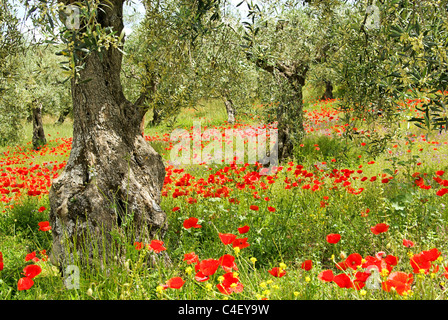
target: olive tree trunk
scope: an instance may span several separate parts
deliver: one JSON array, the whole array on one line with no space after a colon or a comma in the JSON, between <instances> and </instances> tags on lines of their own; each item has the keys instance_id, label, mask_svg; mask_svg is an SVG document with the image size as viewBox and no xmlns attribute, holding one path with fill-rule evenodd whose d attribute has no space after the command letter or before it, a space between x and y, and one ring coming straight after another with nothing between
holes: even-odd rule
<instances>
[{"instance_id":1,"label":"olive tree trunk","mask_svg":"<svg viewBox=\"0 0 448 320\"><path fill-rule=\"evenodd\" d=\"M33 102L32 116L33 128L33 133L32 140L33 148L34 150L38 150L41 146L45 145L47 142L44 131L42 119L42 105L41 103Z\"/></svg>"},{"instance_id":2,"label":"olive tree trunk","mask_svg":"<svg viewBox=\"0 0 448 320\"><path fill-rule=\"evenodd\" d=\"M255 62L257 66L273 75L279 79L279 84L282 88L282 94L279 98L279 106L277 111L278 133L278 161L280 162L293 157L294 145L297 145L303 138L305 134L303 123L303 88L309 67L298 62L287 64L280 62L273 64L268 64L266 60L258 59Z\"/></svg>"},{"instance_id":3,"label":"olive tree trunk","mask_svg":"<svg viewBox=\"0 0 448 320\"><path fill-rule=\"evenodd\" d=\"M333 92L333 86L331 82L332 81L325 81L325 91L320 100L334 99Z\"/></svg>"},{"instance_id":4,"label":"olive tree trunk","mask_svg":"<svg viewBox=\"0 0 448 320\"><path fill-rule=\"evenodd\" d=\"M226 96L224 96L222 97L225 107L226 107L227 117L228 118L227 121L229 124L234 124L235 122L235 118L236 112L235 107L232 100Z\"/></svg>"},{"instance_id":5,"label":"olive tree trunk","mask_svg":"<svg viewBox=\"0 0 448 320\"><path fill-rule=\"evenodd\" d=\"M71 80L73 108L73 140L71 153L64 171L53 183L49 194L50 206L50 223L52 227L53 241L51 261L58 266L73 262L73 251L82 250L89 263L97 263L97 256L103 261L109 259L111 254L123 254L122 247L117 247L114 237L125 234L128 229L132 229L132 239L128 240L131 245L136 241L147 243L154 238L161 239L167 230L167 216L159 206L165 171L162 159L142 136L140 127L146 110L142 106L143 94L134 105L125 98L120 80L122 54L117 50L112 48L102 52L102 60L95 51L85 58L85 68L80 71L81 80L90 79L86 82ZM120 34L123 27L123 0L112 0L113 6L98 14L99 21L104 26L110 26Z\"/></svg>"}]
</instances>

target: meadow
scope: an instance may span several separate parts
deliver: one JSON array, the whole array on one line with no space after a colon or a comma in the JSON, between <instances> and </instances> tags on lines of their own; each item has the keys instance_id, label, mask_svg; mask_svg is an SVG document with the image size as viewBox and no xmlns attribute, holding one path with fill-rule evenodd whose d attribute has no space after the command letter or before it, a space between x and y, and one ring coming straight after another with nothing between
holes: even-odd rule
<instances>
[{"instance_id":1,"label":"meadow","mask_svg":"<svg viewBox=\"0 0 448 320\"><path fill-rule=\"evenodd\" d=\"M194 121L200 121L203 127L219 129L241 128L260 123L257 113L263 106L254 106L253 113L240 114L235 125L227 125L225 110L220 103L209 102L197 108L182 111L174 126L146 127L144 136L166 161L166 173L161 205L168 217L169 229L164 238L148 243L129 242L125 259L115 258L106 268L78 265L79 282L72 288L48 259L52 239L48 216L49 211L48 194L52 182L63 170L71 148L71 120L58 127L51 118L44 118L48 144L36 152L31 149L31 124L24 123L25 138L20 145L0 148L0 299L36 299L55 300L78 299L113 300L135 299L214 300L218 299L251 300L338 300L342 299L379 300L434 300L447 299L448 263L446 194L448 190L448 137L445 131L428 134L407 123L407 115L417 113L414 101L406 101L399 134L389 142L385 151L374 157L367 139L347 140L342 137L347 127L339 120L343 115L334 108L337 100L307 102L305 109L307 135L296 154L296 160L284 164L272 175L260 175L257 165L244 163L230 163L175 166L169 163L170 152L175 146L169 135L176 127L191 130ZM150 269L145 263L147 255L163 254L170 256L171 265L160 263Z\"/></svg>"}]
</instances>

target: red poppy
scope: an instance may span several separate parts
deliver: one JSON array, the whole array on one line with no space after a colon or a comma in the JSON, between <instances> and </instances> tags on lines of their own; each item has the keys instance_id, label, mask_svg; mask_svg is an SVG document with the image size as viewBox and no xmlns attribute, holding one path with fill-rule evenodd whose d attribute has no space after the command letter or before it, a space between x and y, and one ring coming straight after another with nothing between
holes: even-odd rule
<instances>
[{"instance_id":1,"label":"red poppy","mask_svg":"<svg viewBox=\"0 0 448 320\"><path fill-rule=\"evenodd\" d=\"M346 266L354 270L356 270L358 266L360 266L362 263L362 257L360 254L356 253L352 253L346 258L345 262Z\"/></svg>"},{"instance_id":2,"label":"red poppy","mask_svg":"<svg viewBox=\"0 0 448 320\"><path fill-rule=\"evenodd\" d=\"M356 272L354 281L353 282L354 287L358 290L362 289L366 284L367 279L371 276L371 273L369 272Z\"/></svg>"},{"instance_id":3,"label":"red poppy","mask_svg":"<svg viewBox=\"0 0 448 320\"><path fill-rule=\"evenodd\" d=\"M405 239L403 239L403 244L404 246L409 248L414 247L414 243L412 241Z\"/></svg>"},{"instance_id":4,"label":"red poppy","mask_svg":"<svg viewBox=\"0 0 448 320\"><path fill-rule=\"evenodd\" d=\"M26 261L34 260L36 257L36 252L34 251L26 255L25 260Z\"/></svg>"},{"instance_id":5,"label":"red poppy","mask_svg":"<svg viewBox=\"0 0 448 320\"><path fill-rule=\"evenodd\" d=\"M202 260L199 264L199 269L202 273L205 276L209 276L214 274L217 270L220 264L218 260L212 259L205 259L207 260Z\"/></svg>"},{"instance_id":6,"label":"red poppy","mask_svg":"<svg viewBox=\"0 0 448 320\"><path fill-rule=\"evenodd\" d=\"M392 272L388 277L387 281L383 282L382 283L382 287L384 291L389 292L390 292L393 287L396 291L399 295L403 295L403 293L408 291L411 290L411 285L413 281L413 275L411 274L407 274L403 272Z\"/></svg>"},{"instance_id":7,"label":"red poppy","mask_svg":"<svg viewBox=\"0 0 448 320\"><path fill-rule=\"evenodd\" d=\"M204 275L201 271L198 271L195 276L195 280L199 282L203 282L208 280L209 278L209 277Z\"/></svg>"},{"instance_id":8,"label":"red poppy","mask_svg":"<svg viewBox=\"0 0 448 320\"><path fill-rule=\"evenodd\" d=\"M275 277L279 277L279 278L284 276L286 273L286 271L279 268L278 267L274 267L270 270L268 270L269 273ZM281 273L280 271L281 270Z\"/></svg>"},{"instance_id":9,"label":"red poppy","mask_svg":"<svg viewBox=\"0 0 448 320\"><path fill-rule=\"evenodd\" d=\"M181 207L176 206L178 207L175 207L171 210L174 212L175 212L181 209L179 208Z\"/></svg>"},{"instance_id":10,"label":"red poppy","mask_svg":"<svg viewBox=\"0 0 448 320\"><path fill-rule=\"evenodd\" d=\"M38 212L42 212L46 210L47 209L43 206L41 206L38 210Z\"/></svg>"},{"instance_id":11,"label":"red poppy","mask_svg":"<svg viewBox=\"0 0 448 320\"><path fill-rule=\"evenodd\" d=\"M328 243L335 244L339 242L341 238L341 235L339 234L330 234L328 235L327 235L326 239Z\"/></svg>"},{"instance_id":12,"label":"red poppy","mask_svg":"<svg viewBox=\"0 0 448 320\"><path fill-rule=\"evenodd\" d=\"M241 234L247 233L249 231L250 227L246 225L247 226L245 226L238 228L238 232Z\"/></svg>"},{"instance_id":13,"label":"red poppy","mask_svg":"<svg viewBox=\"0 0 448 320\"><path fill-rule=\"evenodd\" d=\"M134 242L134 245L136 250L141 250L142 248L142 244L143 246L142 242Z\"/></svg>"},{"instance_id":14,"label":"red poppy","mask_svg":"<svg viewBox=\"0 0 448 320\"><path fill-rule=\"evenodd\" d=\"M424 270L426 274L427 273L428 273L431 266L431 261L428 260L423 253L413 255L410 259L410 263L413 269L414 274L415 273L419 273L421 271L419 270Z\"/></svg>"},{"instance_id":15,"label":"red poppy","mask_svg":"<svg viewBox=\"0 0 448 320\"><path fill-rule=\"evenodd\" d=\"M395 256L391 255L387 255L384 259L385 263L389 266L396 266L398 263L398 258Z\"/></svg>"},{"instance_id":16,"label":"red poppy","mask_svg":"<svg viewBox=\"0 0 448 320\"><path fill-rule=\"evenodd\" d=\"M27 277L22 277L24 278L19 279L18 284L17 286L19 291L26 290L30 289L34 284L34 282L31 278Z\"/></svg>"},{"instance_id":17,"label":"red poppy","mask_svg":"<svg viewBox=\"0 0 448 320\"><path fill-rule=\"evenodd\" d=\"M219 236L221 240L224 245L227 245L231 243L236 239L236 235L228 233L226 234L219 233Z\"/></svg>"},{"instance_id":18,"label":"red poppy","mask_svg":"<svg viewBox=\"0 0 448 320\"><path fill-rule=\"evenodd\" d=\"M0 253L0 271L2 271L4 267L3 256L1 251Z\"/></svg>"},{"instance_id":19,"label":"red poppy","mask_svg":"<svg viewBox=\"0 0 448 320\"><path fill-rule=\"evenodd\" d=\"M427 251L423 251L424 258L429 261L433 261L437 260L437 259L441 254L441 253L437 248L433 248L433 249Z\"/></svg>"},{"instance_id":20,"label":"red poppy","mask_svg":"<svg viewBox=\"0 0 448 320\"><path fill-rule=\"evenodd\" d=\"M307 260L303 262L301 266L301 267L303 270L308 271L312 269L312 260Z\"/></svg>"},{"instance_id":21,"label":"red poppy","mask_svg":"<svg viewBox=\"0 0 448 320\"><path fill-rule=\"evenodd\" d=\"M344 273L337 275L333 278L333 282L334 282L341 288L353 288L353 283L350 278L349 276Z\"/></svg>"},{"instance_id":22,"label":"red poppy","mask_svg":"<svg viewBox=\"0 0 448 320\"><path fill-rule=\"evenodd\" d=\"M44 222L39 222L38 224L40 228L39 227L39 231L47 231L51 230L51 226L50 226L48 221L42 221Z\"/></svg>"},{"instance_id":23,"label":"red poppy","mask_svg":"<svg viewBox=\"0 0 448 320\"><path fill-rule=\"evenodd\" d=\"M169 279L166 284L167 287L173 289L180 289L183 285L186 282L180 277L174 277L170 279Z\"/></svg>"},{"instance_id":24,"label":"red poppy","mask_svg":"<svg viewBox=\"0 0 448 320\"><path fill-rule=\"evenodd\" d=\"M436 175L441 176L446 172L444 171L436 171Z\"/></svg>"},{"instance_id":25,"label":"red poppy","mask_svg":"<svg viewBox=\"0 0 448 320\"><path fill-rule=\"evenodd\" d=\"M267 210L271 212L275 212L276 210L274 207L270 206L269 205L267 209L269 209Z\"/></svg>"},{"instance_id":26,"label":"red poppy","mask_svg":"<svg viewBox=\"0 0 448 320\"><path fill-rule=\"evenodd\" d=\"M320 272L318 276L318 279L325 282L329 282L333 281L334 275L332 270L325 270L321 272Z\"/></svg>"},{"instance_id":27,"label":"red poppy","mask_svg":"<svg viewBox=\"0 0 448 320\"><path fill-rule=\"evenodd\" d=\"M245 248L251 245L248 243L247 242L248 238L247 237L245 238L239 238L234 240L232 244L233 248L239 247L237 248L241 249Z\"/></svg>"},{"instance_id":28,"label":"red poppy","mask_svg":"<svg viewBox=\"0 0 448 320\"><path fill-rule=\"evenodd\" d=\"M381 233L385 233L384 232L388 231L389 227L390 226L384 223L380 223L371 228L371 232L377 235Z\"/></svg>"},{"instance_id":29,"label":"red poppy","mask_svg":"<svg viewBox=\"0 0 448 320\"><path fill-rule=\"evenodd\" d=\"M343 262L336 263L336 268L343 271L344 269L345 271L348 267L345 261L341 261Z\"/></svg>"},{"instance_id":30,"label":"red poppy","mask_svg":"<svg viewBox=\"0 0 448 320\"><path fill-rule=\"evenodd\" d=\"M232 293L233 292L239 293L243 291L243 286L239 281L238 277L235 277L233 273L229 272L223 275L224 279L221 283L217 284L217 287L220 292L227 295Z\"/></svg>"},{"instance_id":31,"label":"red poppy","mask_svg":"<svg viewBox=\"0 0 448 320\"><path fill-rule=\"evenodd\" d=\"M193 252L189 253L184 254L184 260L182 260L187 262L187 264L191 264L199 262L199 259L197 255Z\"/></svg>"},{"instance_id":32,"label":"red poppy","mask_svg":"<svg viewBox=\"0 0 448 320\"><path fill-rule=\"evenodd\" d=\"M201 228L202 226L198 224L197 225L198 219L199 218L191 217L187 219L183 222L183 225L185 229L194 228Z\"/></svg>"},{"instance_id":33,"label":"red poppy","mask_svg":"<svg viewBox=\"0 0 448 320\"><path fill-rule=\"evenodd\" d=\"M166 248L162 246L164 242L160 240L152 240L150 244L149 243L149 248L153 250L154 250L155 253L158 253L162 251L166 250Z\"/></svg>"},{"instance_id":34,"label":"red poppy","mask_svg":"<svg viewBox=\"0 0 448 320\"><path fill-rule=\"evenodd\" d=\"M40 266L36 265L32 264L34 265L30 265L26 266L23 270L23 274L26 276L24 277L33 278L41 273L42 270Z\"/></svg>"},{"instance_id":35,"label":"red poppy","mask_svg":"<svg viewBox=\"0 0 448 320\"><path fill-rule=\"evenodd\" d=\"M439 190L435 193L439 196L442 196L446 194L447 192L448 194L448 190L447 188L443 188Z\"/></svg>"},{"instance_id":36,"label":"red poppy","mask_svg":"<svg viewBox=\"0 0 448 320\"><path fill-rule=\"evenodd\" d=\"M220 258L218 259L219 263L223 268L226 272L231 272L233 268L236 272L238 269L234 261L235 261L235 257L231 255L227 254L225 254Z\"/></svg>"},{"instance_id":37,"label":"red poppy","mask_svg":"<svg viewBox=\"0 0 448 320\"><path fill-rule=\"evenodd\" d=\"M251 205L250 208L251 210L258 211L259 209L260 208L256 205Z\"/></svg>"}]
</instances>

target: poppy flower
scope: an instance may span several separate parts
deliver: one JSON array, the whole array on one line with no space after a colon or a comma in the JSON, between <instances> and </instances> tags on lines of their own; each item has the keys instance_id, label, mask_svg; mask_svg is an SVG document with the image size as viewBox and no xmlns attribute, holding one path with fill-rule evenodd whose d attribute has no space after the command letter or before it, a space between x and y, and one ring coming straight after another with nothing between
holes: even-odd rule
<instances>
[{"instance_id":1,"label":"poppy flower","mask_svg":"<svg viewBox=\"0 0 448 320\"><path fill-rule=\"evenodd\" d=\"M271 212L275 212L276 210L274 207L270 206L269 205L267 209L269 209L267 210Z\"/></svg>"},{"instance_id":2,"label":"poppy flower","mask_svg":"<svg viewBox=\"0 0 448 320\"><path fill-rule=\"evenodd\" d=\"M34 260L36 257L36 252L34 251L26 255L25 260L26 261Z\"/></svg>"},{"instance_id":3,"label":"poppy flower","mask_svg":"<svg viewBox=\"0 0 448 320\"><path fill-rule=\"evenodd\" d=\"M202 226L198 224L197 225L198 219L199 218L191 217L187 219L183 222L183 225L185 229L196 228L201 228Z\"/></svg>"},{"instance_id":4,"label":"poppy flower","mask_svg":"<svg viewBox=\"0 0 448 320\"><path fill-rule=\"evenodd\" d=\"M201 271L198 271L195 276L195 280L199 282L203 282L208 280L209 278L209 277L204 275Z\"/></svg>"},{"instance_id":5,"label":"poppy flower","mask_svg":"<svg viewBox=\"0 0 448 320\"><path fill-rule=\"evenodd\" d=\"M258 211L259 209L260 208L256 205L251 205L250 208L251 210Z\"/></svg>"},{"instance_id":6,"label":"poppy flower","mask_svg":"<svg viewBox=\"0 0 448 320\"><path fill-rule=\"evenodd\" d=\"M47 209L43 206L41 206L38 210L38 212L42 212L46 210Z\"/></svg>"},{"instance_id":7,"label":"poppy flower","mask_svg":"<svg viewBox=\"0 0 448 320\"><path fill-rule=\"evenodd\" d=\"M180 207L176 206L178 207L174 207L172 210L172 212L176 212L176 211L180 210Z\"/></svg>"},{"instance_id":8,"label":"poppy flower","mask_svg":"<svg viewBox=\"0 0 448 320\"><path fill-rule=\"evenodd\" d=\"M205 259L207 260L202 260L199 264L199 269L202 273L205 276L209 276L214 274L217 270L220 264L218 260L212 259Z\"/></svg>"},{"instance_id":9,"label":"poppy flower","mask_svg":"<svg viewBox=\"0 0 448 320\"><path fill-rule=\"evenodd\" d=\"M371 228L371 232L376 235L381 234L379 233L383 233L387 231L388 231L389 227L390 226L384 223L380 223Z\"/></svg>"},{"instance_id":10,"label":"poppy flower","mask_svg":"<svg viewBox=\"0 0 448 320\"><path fill-rule=\"evenodd\" d=\"M166 284L167 287L173 289L180 289L183 285L186 282L180 277L174 277L170 279L169 279Z\"/></svg>"},{"instance_id":11,"label":"poppy flower","mask_svg":"<svg viewBox=\"0 0 448 320\"><path fill-rule=\"evenodd\" d=\"M433 248L433 249L427 251L423 251L424 258L428 260L429 261L435 261L441 254L441 253L437 248Z\"/></svg>"},{"instance_id":12,"label":"poppy flower","mask_svg":"<svg viewBox=\"0 0 448 320\"><path fill-rule=\"evenodd\" d=\"M199 259L197 255L193 252L189 253L184 254L184 260L182 260L187 262L187 264L191 264L199 262Z\"/></svg>"},{"instance_id":13,"label":"poppy flower","mask_svg":"<svg viewBox=\"0 0 448 320\"><path fill-rule=\"evenodd\" d=\"M437 174L435 175L441 176L446 172L444 171L440 171L442 170L434 172Z\"/></svg>"},{"instance_id":14,"label":"poppy flower","mask_svg":"<svg viewBox=\"0 0 448 320\"><path fill-rule=\"evenodd\" d=\"M345 288L350 289L348 288L353 288L353 283L348 275L344 273L337 275L333 278L333 282L334 282L341 288Z\"/></svg>"},{"instance_id":15,"label":"poppy flower","mask_svg":"<svg viewBox=\"0 0 448 320\"><path fill-rule=\"evenodd\" d=\"M333 281L334 275L332 270L325 270L321 272L320 272L318 276L318 279L325 282L329 282Z\"/></svg>"},{"instance_id":16,"label":"poppy flower","mask_svg":"<svg viewBox=\"0 0 448 320\"><path fill-rule=\"evenodd\" d=\"M366 282L371 275L371 273L369 272L356 272L354 281L353 282L354 287L358 290L362 289L366 284Z\"/></svg>"},{"instance_id":17,"label":"poppy flower","mask_svg":"<svg viewBox=\"0 0 448 320\"><path fill-rule=\"evenodd\" d=\"M250 227L246 225L247 226L245 226L238 228L238 232L241 234L247 233L249 231Z\"/></svg>"},{"instance_id":18,"label":"poppy flower","mask_svg":"<svg viewBox=\"0 0 448 320\"><path fill-rule=\"evenodd\" d=\"M39 227L39 231L45 231L43 232L51 230L51 226L50 226L48 221L42 221L44 222L39 222L38 224L40 228Z\"/></svg>"},{"instance_id":19,"label":"poppy flower","mask_svg":"<svg viewBox=\"0 0 448 320\"><path fill-rule=\"evenodd\" d=\"M26 290L30 289L34 284L34 282L31 278L27 277L22 277L24 278L19 279L17 286L17 287L19 291Z\"/></svg>"},{"instance_id":20,"label":"poppy flower","mask_svg":"<svg viewBox=\"0 0 448 320\"><path fill-rule=\"evenodd\" d=\"M233 273L229 272L223 275L224 280L221 283L217 284L217 287L220 292L227 295L231 294L233 292L239 293L243 291L243 286L239 281L238 277L235 277Z\"/></svg>"},{"instance_id":21,"label":"poppy flower","mask_svg":"<svg viewBox=\"0 0 448 320\"><path fill-rule=\"evenodd\" d=\"M403 239L403 244L404 246L409 248L414 247L414 243L412 241L405 239Z\"/></svg>"},{"instance_id":22,"label":"poppy flower","mask_svg":"<svg viewBox=\"0 0 448 320\"><path fill-rule=\"evenodd\" d=\"M141 250L143 245L142 242L134 242L134 246L136 250Z\"/></svg>"},{"instance_id":23,"label":"poppy flower","mask_svg":"<svg viewBox=\"0 0 448 320\"><path fill-rule=\"evenodd\" d=\"M162 251L166 250L166 248L162 246L164 242L160 240L152 240L150 244L149 243L149 248L153 250L154 250L155 253L158 253Z\"/></svg>"},{"instance_id":24,"label":"poppy flower","mask_svg":"<svg viewBox=\"0 0 448 320\"><path fill-rule=\"evenodd\" d=\"M40 266L36 265L32 264L34 265L30 265L26 266L23 270L23 274L26 276L24 277L33 278L40 274L42 270Z\"/></svg>"},{"instance_id":25,"label":"poppy flower","mask_svg":"<svg viewBox=\"0 0 448 320\"><path fill-rule=\"evenodd\" d=\"M231 243L236 239L236 235L228 233L226 234L219 233L219 237L223 244L226 245L230 244Z\"/></svg>"},{"instance_id":26,"label":"poppy flower","mask_svg":"<svg viewBox=\"0 0 448 320\"><path fill-rule=\"evenodd\" d=\"M0 271L2 271L4 267L3 258L2 252L0 252Z\"/></svg>"},{"instance_id":27,"label":"poppy flower","mask_svg":"<svg viewBox=\"0 0 448 320\"><path fill-rule=\"evenodd\" d=\"M339 242L341 238L341 235L339 234L328 234L326 238L327 242L331 244L335 244Z\"/></svg>"},{"instance_id":28,"label":"poppy flower","mask_svg":"<svg viewBox=\"0 0 448 320\"><path fill-rule=\"evenodd\" d=\"M219 263L223 268L226 272L231 272L233 268L236 272L238 269L234 261L235 261L235 257L231 255L227 254L225 254L220 258L218 259Z\"/></svg>"},{"instance_id":29,"label":"poppy flower","mask_svg":"<svg viewBox=\"0 0 448 320\"><path fill-rule=\"evenodd\" d=\"M232 244L233 248L239 247L237 248L241 249L245 248L251 245L248 242L247 244L248 237L244 238L235 239Z\"/></svg>"},{"instance_id":30,"label":"poppy flower","mask_svg":"<svg viewBox=\"0 0 448 320\"><path fill-rule=\"evenodd\" d=\"M436 192L436 195L441 196L446 195L444 194L448 193L448 189L447 188L443 188L439 190Z\"/></svg>"},{"instance_id":31,"label":"poppy flower","mask_svg":"<svg viewBox=\"0 0 448 320\"><path fill-rule=\"evenodd\" d=\"M281 269L278 267L274 267L270 270L268 270L269 273L275 277L279 277L279 278L284 276L286 273L286 271L282 269Z\"/></svg>"},{"instance_id":32,"label":"poppy flower","mask_svg":"<svg viewBox=\"0 0 448 320\"><path fill-rule=\"evenodd\" d=\"M362 257L360 254L356 253L352 253L346 258L345 263L348 267L354 270L356 270L358 266L360 266L362 263Z\"/></svg>"},{"instance_id":33,"label":"poppy flower","mask_svg":"<svg viewBox=\"0 0 448 320\"><path fill-rule=\"evenodd\" d=\"M301 267L303 270L308 271L312 269L312 260L307 260L303 262L301 266Z\"/></svg>"},{"instance_id":34,"label":"poppy flower","mask_svg":"<svg viewBox=\"0 0 448 320\"><path fill-rule=\"evenodd\" d=\"M413 269L413 272L416 273L420 273L420 270L424 270L426 274L427 273L428 273L431 266L431 261L428 260L423 253L413 255L410 259L410 263Z\"/></svg>"},{"instance_id":35,"label":"poppy flower","mask_svg":"<svg viewBox=\"0 0 448 320\"><path fill-rule=\"evenodd\" d=\"M399 295L403 295L403 293L408 291L411 290L411 285L413 281L413 275L397 271L399 272L394 272L389 275L387 281L382 282L382 287L384 291L389 292L390 292L393 287L396 291Z\"/></svg>"}]
</instances>

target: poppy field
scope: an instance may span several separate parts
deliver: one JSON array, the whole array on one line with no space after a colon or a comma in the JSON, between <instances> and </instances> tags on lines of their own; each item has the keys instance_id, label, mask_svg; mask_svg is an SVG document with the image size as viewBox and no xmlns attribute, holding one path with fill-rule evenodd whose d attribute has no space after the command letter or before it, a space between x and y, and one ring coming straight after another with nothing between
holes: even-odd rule
<instances>
[{"instance_id":1,"label":"poppy field","mask_svg":"<svg viewBox=\"0 0 448 320\"><path fill-rule=\"evenodd\" d=\"M63 273L51 264L52 227L49 223L48 195L52 182L64 169L71 147L70 129L47 125L48 144L36 152L26 143L1 149L0 158L0 299L93 299L98 300L121 299L180 299L337 300L341 299L408 300L434 300L447 299L448 263L446 195L448 191L448 136L445 131L435 131L428 135L407 122L408 113L418 115L415 105L420 101L406 101L399 134L389 142L384 152L375 156L371 151L367 128L349 128L341 120L343 116L335 107L338 101L330 100L307 104L305 127L307 134L297 151L296 160L281 164L275 171L267 175L260 174L261 166L236 159L233 163L174 165L169 161L170 152L176 147L176 142L170 140L170 129L165 127L146 128L145 139L164 157L166 170L161 206L167 215L169 227L165 237L145 243L130 240L122 244L127 247L125 258L117 257L112 261L85 266L76 262L85 252L75 252L74 274ZM213 117L197 118L191 113L191 118L180 119L184 129L191 131L193 120L201 121L203 126L223 131L229 128L246 128L257 123L256 115L243 116L233 126ZM156 266L149 268L146 263L148 255L169 256L169 263L156 259ZM343 137L346 130L358 131L357 139L347 140Z\"/></svg>"}]
</instances>

